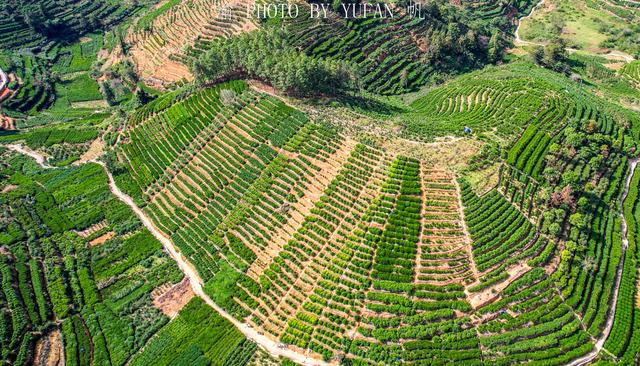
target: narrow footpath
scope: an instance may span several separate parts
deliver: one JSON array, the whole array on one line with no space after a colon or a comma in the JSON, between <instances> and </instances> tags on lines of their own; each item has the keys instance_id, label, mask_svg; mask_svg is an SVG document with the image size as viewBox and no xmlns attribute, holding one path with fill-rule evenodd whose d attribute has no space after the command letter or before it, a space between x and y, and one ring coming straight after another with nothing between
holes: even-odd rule
<instances>
[{"instance_id":1,"label":"narrow footpath","mask_svg":"<svg viewBox=\"0 0 640 366\"><path fill-rule=\"evenodd\" d=\"M147 215L135 203L132 198L118 188L112 175L108 170L103 162L96 159L86 161L86 163L95 163L102 166L108 178L109 189L118 199L129 206L144 225L163 246L165 250L188 279L194 292L198 296L223 317L229 321L247 338L253 341L261 348L275 357L282 356L303 365L312 366L335 366L337 363L328 363L282 346L277 342L269 338L246 323L240 322L214 303L210 297L205 293L202 287L203 282L196 270L181 253L177 250L172 241L157 229ZM19 144L3 145L11 150L35 159L36 163L45 169L56 168L49 165L46 158L39 153Z\"/></svg>"}]
</instances>

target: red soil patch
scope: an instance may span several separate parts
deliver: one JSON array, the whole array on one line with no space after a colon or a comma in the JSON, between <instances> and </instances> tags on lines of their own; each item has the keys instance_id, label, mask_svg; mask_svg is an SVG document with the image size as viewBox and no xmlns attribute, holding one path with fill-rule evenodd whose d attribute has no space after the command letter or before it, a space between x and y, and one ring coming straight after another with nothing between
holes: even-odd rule
<instances>
[{"instance_id":1,"label":"red soil patch","mask_svg":"<svg viewBox=\"0 0 640 366\"><path fill-rule=\"evenodd\" d=\"M90 241L89 244L91 247L100 245L104 243L115 236L115 232L110 231Z\"/></svg>"},{"instance_id":2,"label":"red soil patch","mask_svg":"<svg viewBox=\"0 0 640 366\"><path fill-rule=\"evenodd\" d=\"M194 294L187 276L181 282L172 286L169 284L165 284L152 292L153 301L153 305L157 308L161 310L164 314L170 318L174 318L183 307L193 298Z\"/></svg>"},{"instance_id":3,"label":"red soil patch","mask_svg":"<svg viewBox=\"0 0 640 366\"><path fill-rule=\"evenodd\" d=\"M13 118L6 116L0 115L0 130L15 130L15 122ZM0 91L0 100L2 100L2 94ZM5 89L6 92L9 89Z\"/></svg>"}]
</instances>

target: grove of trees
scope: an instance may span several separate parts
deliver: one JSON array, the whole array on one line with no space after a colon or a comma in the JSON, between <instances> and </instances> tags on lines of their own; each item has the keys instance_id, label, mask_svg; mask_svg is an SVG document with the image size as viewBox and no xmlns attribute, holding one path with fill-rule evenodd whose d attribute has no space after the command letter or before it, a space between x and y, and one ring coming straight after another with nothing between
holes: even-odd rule
<instances>
[{"instance_id":1,"label":"grove of trees","mask_svg":"<svg viewBox=\"0 0 640 366\"><path fill-rule=\"evenodd\" d=\"M252 32L229 39L220 40L213 43L208 51L192 64L192 70L198 82L204 83L239 77L255 78L268 83L282 91L305 96L321 93L336 94L351 88L355 82L355 74L353 70L347 63L338 61L313 58L299 52L289 44L286 37L282 31L271 30L263 32Z\"/></svg>"}]
</instances>

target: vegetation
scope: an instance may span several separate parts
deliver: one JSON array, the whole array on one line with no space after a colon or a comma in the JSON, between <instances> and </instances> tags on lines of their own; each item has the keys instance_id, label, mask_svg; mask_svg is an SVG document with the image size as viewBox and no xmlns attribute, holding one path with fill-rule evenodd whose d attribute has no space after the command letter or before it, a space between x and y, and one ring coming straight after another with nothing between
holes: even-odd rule
<instances>
[{"instance_id":1,"label":"vegetation","mask_svg":"<svg viewBox=\"0 0 640 366\"><path fill-rule=\"evenodd\" d=\"M0 351L3 364L36 364L56 357L71 365L290 365L308 356L343 365L510 364L561 365L580 359L599 365L636 363L640 341L638 258L640 116L638 62L592 46L596 41L629 53L635 41L620 37L607 40L602 29L586 44L569 30L588 25L600 13L635 20L637 7L625 0L603 2L551 0L540 5L520 30L527 41L507 52L518 18L531 11L534 1L432 1L421 5L406 0L392 4L393 17L345 13L346 2L333 1L324 19L309 18L310 4L301 3L299 17L248 20L244 3L215 3L209 0L124 2L78 0L63 4L55 1L11 2L0 9L10 20L0 20L0 40L12 38L0 50L2 112L0 120ZM601 23L616 28L621 23L603 14ZM269 357L285 347L291 359ZM243 334L260 333L254 342Z\"/></svg>"},{"instance_id":2,"label":"vegetation","mask_svg":"<svg viewBox=\"0 0 640 366\"><path fill-rule=\"evenodd\" d=\"M69 42L77 39L83 35L99 29L111 26L115 24L139 9L137 2L129 3L107 0L101 0L97 2L91 2L84 0L76 0L62 3L39 0L27 2L8 0L2 4L0 11L2 15L0 23L0 46L5 49L42 46L51 41L58 41Z\"/></svg>"},{"instance_id":3,"label":"vegetation","mask_svg":"<svg viewBox=\"0 0 640 366\"><path fill-rule=\"evenodd\" d=\"M2 170L2 183L15 188L2 194L3 229L0 233L0 240L5 251L2 261L3 281L3 315L2 359L20 364L30 363L34 356L35 344L57 329L61 331L67 364L84 363L89 357L88 343L92 345L91 356L95 362L103 363L122 364L160 328L169 320L151 304L151 291L166 283L170 284L180 282L182 274L174 263L163 253L160 245L140 224L127 207L109 194L104 173L98 165L89 165L67 171L42 172L25 158L17 158L4 151L2 159L10 165ZM89 245L102 237L111 238L99 246Z\"/></svg>"},{"instance_id":4,"label":"vegetation","mask_svg":"<svg viewBox=\"0 0 640 366\"><path fill-rule=\"evenodd\" d=\"M241 333L219 315L211 310L201 299L196 298L190 301L183 309L180 314L157 333L143 350L132 358L130 365L158 365L189 364L204 365L208 364L244 366L256 350L256 345L243 337Z\"/></svg>"},{"instance_id":5,"label":"vegetation","mask_svg":"<svg viewBox=\"0 0 640 366\"><path fill-rule=\"evenodd\" d=\"M302 95L325 93L335 94L344 91L353 85L353 72L344 64L336 61L315 59L299 53L286 39L284 33L275 31L268 32L253 32L226 40L219 40L211 44L209 50L193 64L193 71L196 78L201 82L205 82L239 77L260 79L267 82L282 91Z\"/></svg>"},{"instance_id":6,"label":"vegetation","mask_svg":"<svg viewBox=\"0 0 640 366\"><path fill-rule=\"evenodd\" d=\"M606 53L608 49L614 49L635 56L640 52L638 36L640 30L637 26L640 15L640 10L634 2L625 0L604 2L587 0L576 1L560 0L551 0L537 10L533 17L525 21L520 34L523 39L533 41L545 43L558 37L564 38L569 47L596 53Z\"/></svg>"}]
</instances>

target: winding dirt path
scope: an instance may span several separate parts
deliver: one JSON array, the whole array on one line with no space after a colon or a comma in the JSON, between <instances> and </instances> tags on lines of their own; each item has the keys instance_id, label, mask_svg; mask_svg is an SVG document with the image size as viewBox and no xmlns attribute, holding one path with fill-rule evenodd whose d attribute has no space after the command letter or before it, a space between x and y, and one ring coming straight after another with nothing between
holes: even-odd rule
<instances>
[{"instance_id":1,"label":"winding dirt path","mask_svg":"<svg viewBox=\"0 0 640 366\"><path fill-rule=\"evenodd\" d=\"M121 191L117 186L112 175L106 168L103 162L93 160L92 162L100 164L104 169L109 181L109 187L112 193L119 199L130 207L142 222L147 229L160 241L165 249L169 254L171 258L175 260L178 266L188 279L195 294L201 298L210 306L242 332L244 336L253 341L273 356L284 356L300 364L307 365L311 365L326 366L330 364L321 360L315 359L286 348L281 348L277 342L267 337L245 323L241 323L213 302L211 298L203 291L202 284L202 280L195 269L182 255L170 240L159 231L148 217L134 202L132 198Z\"/></svg>"},{"instance_id":2,"label":"winding dirt path","mask_svg":"<svg viewBox=\"0 0 640 366\"><path fill-rule=\"evenodd\" d=\"M10 144L8 145L3 145L10 150L17 152L21 154L26 155L35 159L37 164L46 169L54 168L47 163L47 158L41 154L33 150L28 147L18 144Z\"/></svg>"},{"instance_id":3,"label":"winding dirt path","mask_svg":"<svg viewBox=\"0 0 640 366\"><path fill-rule=\"evenodd\" d=\"M118 188L112 175L106 168L105 164L98 160L94 159L86 161L86 163L96 163L102 166L107 176L110 190L116 197L129 206L145 226L163 246L166 251L175 262L188 279L195 294L201 298L211 307L231 323L249 339L257 343L259 347L276 357L282 356L303 365L314 366L335 366L335 363L329 363L305 355L290 349L280 347L280 344L260 333L246 323L241 323L213 302L211 298L205 293L202 287L202 280L193 266L187 261L173 244L170 239L165 236L156 228L148 217L135 203L132 198ZM18 144L4 145L11 150L34 158L41 167L46 169L55 168L47 164L45 157L37 152Z\"/></svg>"},{"instance_id":4,"label":"winding dirt path","mask_svg":"<svg viewBox=\"0 0 640 366\"><path fill-rule=\"evenodd\" d=\"M619 291L622 275L622 271L624 267L625 254L629 244L628 237L628 228L626 220L624 216L624 203L628 195L630 184L640 159L637 158L630 161L630 172L626 179L624 191L620 201L620 208L621 226L623 235L622 242L621 258L617 268L615 284L613 294L613 298L610 309L610 313L606 321L605 326L601 336L596 341L594 349L589 353L567 364L569 366L578 366L585 365L594 360L603 349L603 347L611 331L614 322Z\"/></svg>"},{"instance_id":5,"label":"winding dirt path","mask_svg":"<svg viewBox=\"0 0 640 366\"><path fill-rule=\"evenodd\" d=\"M283 348L275 341L260 333L246 323L241 323L213 302L211 298L203 291L202 280L196 270L181 254L175 247L169 238L165 236L156 228L148 217L134 202L132 198L121 191L117 186L112 175L107 169L103 162L96 160L89 161L102 166L108 178L110 191L119 199L130 207L149 231L160 241L171 258L175 260L180 269L188 279L195 294L201 298L210 306L242 332L244 336L255 342L263 349L273 356L284 356L302 365L317 366L335 366L335 363L329 363L305 355L287 348ZM621 226L623 234L621 256L620 261L617 267L611 310L608 315L602 335L597 339L593 350L587 354L567 364L569 366L579 366L588 364L596 358L603 349L606 341L611 331L614 322L626 251L628 247L628 228L623 208L633 176L639 162L640 158L630 160L630 172L626 178L624 191L620 201ZM28 148L15 144L5 146L14 151L34 158L39 165L46 169L52 168L46 161L44 156Z\"/></svg>"},{"instance_id":6,"label":"winding dirt path","mask_svg":"<svg viewBox=\"0 0 640 366\"><path fill-rule=\"evenodd\" d=\"M8 82L8 77L6 73L0 68L0 91L1 93L6 86L7 86Z\"/></svg>"},{"instance_id":7,"label":"winding dirt path","mask_svg":"<svg viewBox=\"0 0 640 366\"><path fill-rule=\"evenodd\" d=\"M529 14L525 16L518 19L518 24L515 31L514 36L515 36L514 43L518 46L530 45L539 46L543 46L543 44L527 41L523 40L520 36L520 30L522 23L523 20L528 19L533 16L534 13L536 9L540 6L544 4L544 0L542 0L534 6Z\"/></svg>"}]
</instances>

